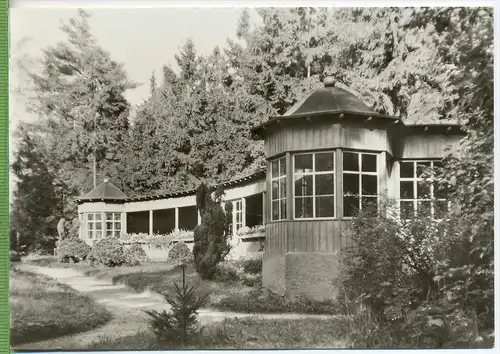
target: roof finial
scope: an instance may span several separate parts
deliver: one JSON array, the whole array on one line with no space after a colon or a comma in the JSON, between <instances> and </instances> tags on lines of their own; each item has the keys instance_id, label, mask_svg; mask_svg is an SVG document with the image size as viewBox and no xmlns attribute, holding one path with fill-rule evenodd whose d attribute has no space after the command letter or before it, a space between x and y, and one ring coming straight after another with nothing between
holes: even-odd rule
<instances>
[{"instance_id":1,"label":"roof finial","mask_svg":"<svg viewBox=\"0 0 500 354\"><path fill-rule=\"evenodd\" d=\"M107 179L106 177L103 181L104 183L108 183L109 181L108 177Z\"/></svg>"},{"instance_id":2,"label":"roof finial","mask_svg":"<svg viewBox=\"0 0 500 354\"><path fill-rule=\"evenodd\" d=\"M327 87L334 87L336 83L336 81L334 77L332 76L327 76L323 81L324 86Z\"/></svg>"}]
</instances>

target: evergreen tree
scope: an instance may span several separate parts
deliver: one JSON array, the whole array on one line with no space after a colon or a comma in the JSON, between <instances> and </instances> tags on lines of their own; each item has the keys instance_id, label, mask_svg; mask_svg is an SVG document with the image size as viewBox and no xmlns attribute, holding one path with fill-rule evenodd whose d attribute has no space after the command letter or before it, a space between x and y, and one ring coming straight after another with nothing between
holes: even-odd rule
<instances>
[{"instance_id":1,"label":"evergreen tree","mask_svg":"<svg viewBox=\"0 0 500 354\"><path fill-rule=\"evenodd\" d=\"M78 18L70 19L69 24L65 24L60 28L67 36L67 40L44 50L41 73L31 73L36 99L32 108L42 118L39 123L47 135L52 153L49 161L54 161L53 170L62 170L60 176L65 184L77 190L76 195L92 189L93 169L94 158L98 176L95 180L99 181L106 175L119 185L121 176L117 172L117 166L123 157L122 150L128 136L129 123L128 119L129 105L124 96L126 90L136 86L127 79L123 65L113 60L107 52L98 45L90 30L87 13L80 9Z\"/></svg>"},{"instance_id":2,"label":"evergreen tree","mask_svg":"<svg viewBox=\"0 0 500 354\"><path fill-rule=\"evenodd\" d=\"M13 194L13 200L10 217L12 237L16 237L19 232L19 244L15 243L18 249L52 251L55 246L57 235L56 224L62 214L61 209L54 186L54 176L49 172L46 161L35 141L25 129L20 129L19 134L19 147L14 156L14 161L11 165L12 171L17 178L17 182Z\"/></svg>"},{"instance_id":3,"label":"evergreen tree","mask_svg":"<svg viewBox=\"0 0 500 354\"><path fill-rule=\"evenodd\" d=\"M199 275L204 279L213 279L215 275L217 263L222 262L231 249L228 243L229 231L229 225L227 216L221 204L222 200L223 191L219 188L215 190L202 183L197 190L196 200L197 208L201 216L201 223L194 229L194 241L193 252L195 268Z\"/></svg>"}]
</instances>

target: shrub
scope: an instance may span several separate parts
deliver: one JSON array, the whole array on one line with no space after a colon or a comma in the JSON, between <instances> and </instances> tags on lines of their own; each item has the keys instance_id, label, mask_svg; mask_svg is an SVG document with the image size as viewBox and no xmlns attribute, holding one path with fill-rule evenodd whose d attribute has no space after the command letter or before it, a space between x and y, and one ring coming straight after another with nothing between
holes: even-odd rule
<instances>
[{"instance_id":1,"label":"shrub","mask_svg":"<svg viewBox=\"0 0 500 354\"><path fill-rule=\"evenodd\" d=\"M110 267L120 266L125 263L125 255L124 248L119 239L114 237L107 237L102 239L93 246L90 256L90 262L93 264L99 264Z\"/></svg>"},{"instance_id":2,"label":"shrub","mask_svg":"<svg viewBox=\"0 0 500 354\"><path fill-rule=\"evenodd\" d=\"M223 210L221 205L223 192L221 189L214 190L202 183L197 190L196 200L197 208L201 216L201 224L196 227L194 231L194 244L193 251L195 268L202 279L213 279L217 269L217 264L225 259L230 250L230 246L228 242L229 230L229 220L231 213L229 209ZM230 208L231 203L226 203L226 208Z\"/></svg>"},{"instance_id":3,"label":"shrub","mask_svg":"<svg viewBox=\"0 0 500 354\"><path fill-rule=\"evenodd\" d=\"M257 259L253 259L245 260L243 264L243 269L245 273L252 274L262 274L262 259L260 258L255 258Z\"/></svg>"},{"instance_id":4,"label":"shrub","mask_svg":"<svg viewBox=\"0 0 500 354\"><path fill-rule=\"evenodd\" d=\"M143 248L138 244L134 244L129 247L129 248L125 250L125 264L129 266L132 266L139 265L144 262L148 260L148 258Z\"/></svg>"},{"instance_id":5,"label":"shrub","mask_svg":"<svg viewBox=\"0 0 500 354\"><path fill-rule=\"evenodd\" d=\"M188 246L183 242L181 241L174 244L169 251L167 261L177 265L181 264L192 265L193 263L193 255Z\"/></svg>"},{"instance_id":6,"label":"shrub","mask_svg":"<svg viewBox=\"0 0 500 354\"><path fill-rule=\"evenodd\" d=\"M175 290L175 295L163 294L163 295L172 308L170 314L164 310L162 313L153 310L144 312L150 317L149 321L150 327L160 343L175 346L185 346L202 331L198 326L197 312L208 298L208 293L199 297L196 293L198 285L189 285L183 280L182 286L175 282L174 284Z\"/></svg>"},{"instance_id":7,"label":"shrub","mask_svg":"<svg viewBox=\"0 0 500 354\"><path fill-rule=\"evenodd\" d=\"M85 259L91 250L91 247L82 240L78 238L68 238L60 241L57 249L57 253L59 261L66 263L71 260L75 263Z\"/></svg>"}]
</instances>

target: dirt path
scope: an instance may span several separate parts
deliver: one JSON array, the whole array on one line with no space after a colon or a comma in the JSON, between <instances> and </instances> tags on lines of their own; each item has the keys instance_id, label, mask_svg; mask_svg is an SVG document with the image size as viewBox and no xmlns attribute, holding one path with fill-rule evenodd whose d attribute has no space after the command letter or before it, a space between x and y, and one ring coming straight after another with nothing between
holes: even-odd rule
<instances>
[{"instance_id":1,"label":"dirt path","mask_svg":"<svg viewBox=\"0 0 500 354\"><path fill-rule=\"evenodd\" d=\"M29 343L17 346L16 349L62 349L81 350L87 349L90 344L102 336L117 338L128 336L147 329L147 317L141 310L168 310L170 306L161 295L150 291L138 293L122 284L113 284L110 279L97 279L85 275L76 269L66 268L52 268L35 266L27 264L21 264L17 267L22 270L45 275L55 279L60 283L65 284L103 304L113 315L113 319L104 326L86 332L69 335L34 343ZM201 309L199 313L200 323L205 324L222 320L226 318L245 317L256 317L268 319L332 318L332 315L282 314L250 314L230 312L224 312L208 309Z\"/></svg>"}]
</instances>

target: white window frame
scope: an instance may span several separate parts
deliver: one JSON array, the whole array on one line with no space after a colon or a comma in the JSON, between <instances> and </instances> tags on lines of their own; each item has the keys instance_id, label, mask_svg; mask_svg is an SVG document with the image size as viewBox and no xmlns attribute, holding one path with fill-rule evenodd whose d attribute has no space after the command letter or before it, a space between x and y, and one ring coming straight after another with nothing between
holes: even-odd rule
<instances>
[{"instance_id":1,"label":"white window frame","mask_svg":"<svg viewBox=\"0 0 500 354\"><path fill-rule=\"evenodd\" d=\"M283 200L285 201L286 208L288 208L287 203L287 194L286 192L284 198L281 194L281 190L280 185L283 180L286 191L287 189L287 175L286 156L281 157L270 161L271 188L270 195L271 203L270 207L271 215L271 221L275 221L286 220L287 218L286 212L283 218L282 215L281 205ZM278 182L278 199L273 199L273 195L272 191L273 187L273 182ZM278 162L278 176L273 176L273 166L272 166L274 162ZM278 202L278 218L274 218L274 202ZM285 163L285 173L282 175L280 175L282 161Z\"/></svg>"},{"instance_id":2,"label":"white window frame","mask_svg":"<svg viewBox=\"0 0 500 354\"><path fill-rule=\"evenodd\" d=\"M418 176L417 167L419 163L430 163L430 167L434 169L434 163L438 162L439 164L442 160L430 159L424 160L399 160L400 168L402 163L413 163L413 177L401 177L401 167L399 173L399 190L398 211L402 219L401 209L401 202L413 202L413 212L414 218L417 214L419 206L419 202L429 202L431 211L430 218L437 220L442 220L440 219L435 219L435 212L434 203L439 201L446 202L446 198L435 198L434 187L434 183L430 182L430 193L429 198L418 198L418 182L422 182L426 180ZM413 190L413 198L406 198L402 197L401 188L401 182L412 182ZM447 202L447 207L449 210L449 202Z\"/></svg>"},{"instance_id":3,"label":"white window frame","mask_svg":"<svg viewBox=\"0 0 500 354\"><path fill-rule=\"evenodd\" d=\"M292 207L293 211L293 220L321 220L336 219L336 169L336 155L334 150L329 150L327 151L322 151L298 153L294 154L292 163L293 167L293 203ZM295 185L296 177L301 177L304 176L312 176L313 192L312 196L305 196L308 198L312 198L313 210L313 217L297 217L295 213L295 203L296 199L304 199L304 196L300 196L296 196L295 191ZM333 194L323 195L316 196L316 175L333 175ZM333 197L333 216L321 217L316 217L316 197ZM316 154L332 154L333 162L333 171L316 171ZM305 155L312 155L312 172L295 172L295 160L296 156L302 156Z\"/></svg>"},{"instance_id":4,"label":"white window frame","mask_svg":"<svg viewBox=\"0 0 500 354\"><path fill-rule=\"evenodd\" d=\"M105 237L109 237L107 232L111 232L111 236L118 238L120 237L123 229L122 219L121 212L105 212L104 215L104 223L103 228L104 226ZM120 225L120 229L116 228L117 223L121 224ZM111 223L111 229L108 229L108 223ZM111 214L111 219L108 219L109 214ZM118 215L118 218L115 217Z\"/></svg>"},{"instance_id":5,"label":"white window frame","mask_svg":"<svg viewBox=\"0 0 500 354\"><path fill-rule=\"evenodd\" d=\"M244 223L243 212L244 214L244 201L243 199L244 198L232 201L233 207L233 235L235 235L239 229L245 226ZM238 223L238 216L240 217L240 221ZM240 209L238 209L238 206L240 206Z\"/></svg>"},{"instance_id":6,"label":"white window frame","mask_svg":"<svg viewBox=\"0 0 500 354\"><path fill-rule=\"evenodd\" d=\"M103 238L104 227L103 222L103 213L101 212L87 212L89 213L85 213L86 231L85 238L93 240L99 240ZM97 231L96 225L97 225L100 224L102 229L98 230ZM100 236L96 236L98 231L100 232ZM101 220L97 220L97 216L99 216ZM92 224L92 228L88 227ZM90 219L91 214L92 215L92 219Z\"/></svg>"},{"instance_id":7,"label":"white window frame","mask_svg":"<svg viewBox=\"0 0 500 354\"><path fill-rule=\"evenodd\" d=\"M377 208L378 210L379 200L379 191L380 187L379 174L379 153L375 152L354 151L348 150L342 150L342 182L345 174L358 175L359 177L358 188L359 192L358 197L358 210L362 212L362 202L363 198L372 198L376 200ZM364 175L377 176L377 185L376 183L377 190L375 195L362 195L362 176ZM345 153L356 154L358 155L358 171L344 170L343 162ZM375 156L376 160L376 171L372 172L362 171L362 155L370 155ZM355 216L345 216L345 208L342 208L342 218L347 219L351 219ZM344 183L342 183L342 202L344 206L345 193L344 192Z\"/></svg>"}]
</instances>

